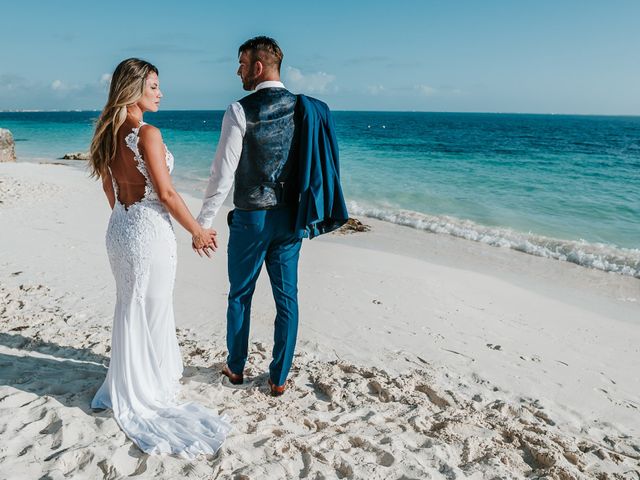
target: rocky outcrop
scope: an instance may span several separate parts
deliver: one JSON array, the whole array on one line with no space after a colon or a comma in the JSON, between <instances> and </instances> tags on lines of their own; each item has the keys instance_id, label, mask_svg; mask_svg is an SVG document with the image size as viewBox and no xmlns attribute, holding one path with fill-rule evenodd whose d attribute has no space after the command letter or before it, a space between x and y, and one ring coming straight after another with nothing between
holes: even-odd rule
<instances>
[{"instance_id":1,"label":"rocky outcrop","mask_svg":"<svg viewBox=\"0 0 640 480\"><path fill-rule=\"evenodd\" d=\"M73 153L68 153L63 156L62 159L69 160L89 160L90 158L90 153L88 152L75 152Z\"/></svg>"},{"instance_id":2,"label":"rocky outcrop","mask_svg":"<svg viewBox=\"0 0 640 480\"><path fill-rule=\"evenodd\" d=\"M354 218L349 218L347 222L334 233L343 234L361 232L366 232L371 230L371 227Z\"/></svg>"},{"instance_id":3,"label":"rocky outcrop","mask_svg":"<svg viewBox=\"0 0 640 480\"><path fill-rule=\"evenodd\" d=\"M16 162L15 148L15 144L12 133L9 130L0 128L0 162Z\"/></svg>"}]
</instances>

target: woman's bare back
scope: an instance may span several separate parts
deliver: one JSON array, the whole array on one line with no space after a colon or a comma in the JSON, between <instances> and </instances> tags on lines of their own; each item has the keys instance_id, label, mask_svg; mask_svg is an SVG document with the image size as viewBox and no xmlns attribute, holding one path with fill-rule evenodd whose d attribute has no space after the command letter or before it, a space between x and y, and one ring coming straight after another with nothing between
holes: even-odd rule
<instances>
[{"instance_id":1,"label":"woman's bare back","mask_svg":"<svg viewBox=\"0 0 640 480\"><path fill-rule=\"evenodd\" d=\"M119 130L115 157L110 166L112 176L117 185L117 200L127 208L143 199L145 195L145 177L139 170L134 151L127 144L127 137L142 126L135 125L126 120Z\"/></svg>"}]
</instances>

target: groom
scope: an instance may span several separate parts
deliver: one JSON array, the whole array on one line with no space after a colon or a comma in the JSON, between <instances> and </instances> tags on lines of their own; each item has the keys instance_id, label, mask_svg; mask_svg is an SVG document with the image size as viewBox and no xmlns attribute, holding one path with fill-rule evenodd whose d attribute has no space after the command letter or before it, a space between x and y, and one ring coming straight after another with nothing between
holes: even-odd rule
<instances>
[{"instance_id":1,"label":"groom","mask_svg":"<svg viewBox=\"0 0 640 480\"><path fill-rule=\"evenodd\" d=\"M228 272L230 284L227 315L227 362L222 372L235 384L243 384L243 372L248 354L251 300L262 265L266 264L276 305L273 358L269 368L269 384L272 396L284 394L286 380L292 363L298 328L297 272L301 240L294 228L298 198L296 129L296 96L288 91L280 80L280 70L283 54L275 40L260 35L240 45L238 74L246 91L256 91L227 107L223 118L220 137L198 222L206 228L210 227L231 187L235 183L233 199L235 209L230 212L227 219L230 229L228 248Z\"/></svg>"}]
</instances>

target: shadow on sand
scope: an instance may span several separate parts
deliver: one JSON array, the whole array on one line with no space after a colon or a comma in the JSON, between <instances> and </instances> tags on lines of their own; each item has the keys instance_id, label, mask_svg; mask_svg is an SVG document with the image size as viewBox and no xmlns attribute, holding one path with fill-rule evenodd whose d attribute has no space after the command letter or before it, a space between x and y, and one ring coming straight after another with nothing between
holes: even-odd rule
<instances>
[{"instance_id":1,"label":"shadow on sand","mask_svg":"<svg viewBox=\"0 0 640 480\"><path fill-rule=\"evenodd\" d=\"M0 385L4 385L41 396L50 396L66 406L79 408L86 413L92 413L89 403L106 375L108 358L87 349L79 349L30 338L17 334L0 333L0 345L16 350L16 354L8 353L0 353ZM37 355L26 355L30 351Z\"/></svg>"}]
</instances>

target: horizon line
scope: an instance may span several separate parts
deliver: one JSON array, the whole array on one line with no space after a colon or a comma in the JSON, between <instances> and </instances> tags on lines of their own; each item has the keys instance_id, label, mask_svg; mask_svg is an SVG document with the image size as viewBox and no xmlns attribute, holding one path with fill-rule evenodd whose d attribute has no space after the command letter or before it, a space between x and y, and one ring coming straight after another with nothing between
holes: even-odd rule
<instances>
[{"instance_id":1,"label":"horizon line","mask_svg":"<svg viewBox=\"0 0 640 480\"><path fill-rule=\"evenodd\" d=\"M592 113L541 112L500 111L446 111L424 110L377 110L357 109L353 110L345 109L331 109L332 112L351 112L374 113L422 113L445 114L478 114L501 115L537 115L560 116L589 116L612 117L640 117L640 113L636 114ZM100 109L0 109L0 113L75 113L100 112ZM217 109L213 108L207 109L178 108L172 109L159 110L162 112L224 112L227 108Z\"/></svg>"}]
</instances>

